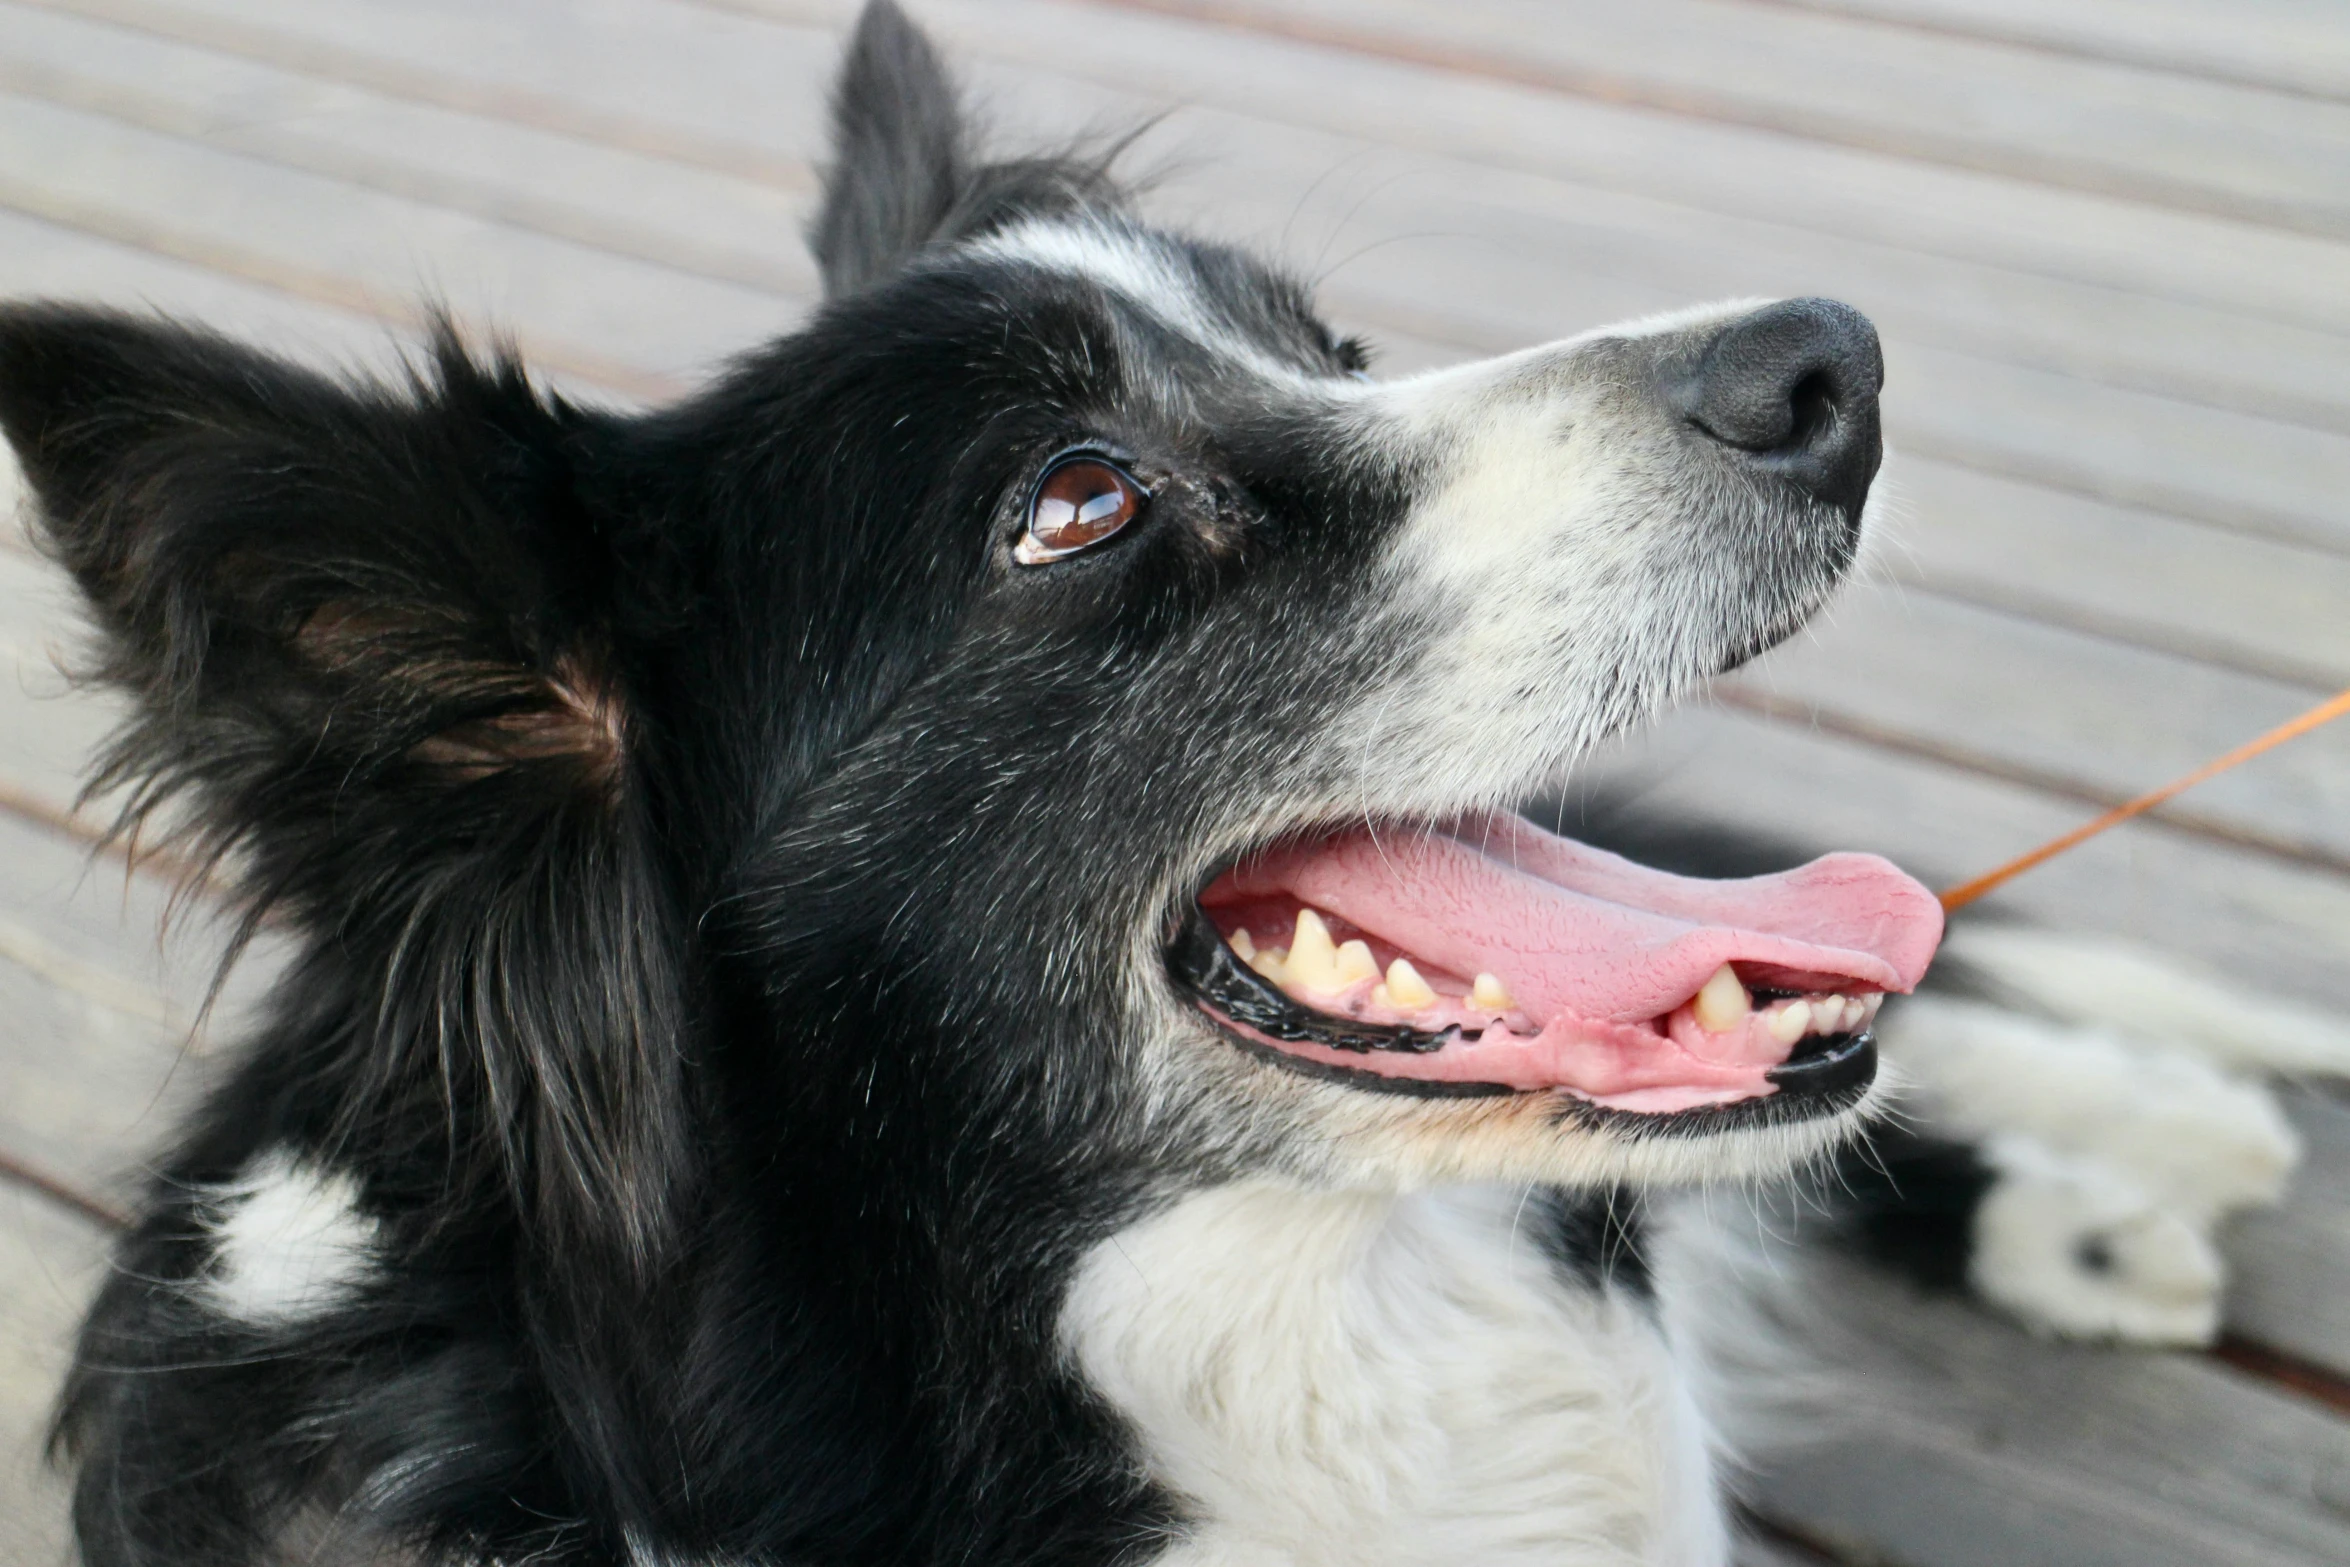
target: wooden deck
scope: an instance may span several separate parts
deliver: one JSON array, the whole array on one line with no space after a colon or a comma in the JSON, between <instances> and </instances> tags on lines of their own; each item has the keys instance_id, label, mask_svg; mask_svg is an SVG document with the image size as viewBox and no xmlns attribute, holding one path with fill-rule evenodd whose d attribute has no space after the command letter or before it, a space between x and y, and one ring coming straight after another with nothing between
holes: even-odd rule
<instances>
[{"instance_id":1,"label":"wooden deck","mask_svg":"<svg viewBox=\"0 0 2350 1567\"><path fill-rule=\"evenodd\" d=\"M2350 15L2319 0L913 0L1011 136L1167 114L1138 155L1166 160L1158 213L1268 246L1319 275L1331 311L1401 369L1521 345L1627 315L1728 294L1834 293L1884 328L1900 535L1819 629L1605 760L1597 772L1667 805L1812 844L1881 849L1933 880L1974 872L2350 684ZM799 244L845 0L0 0L0 290L150 302L318 359L384 365L427 291L513 332L549 374L586 396L657 399L808 309L815 276ZM2320 1372L2350 1373L2350 1102L2313 1089L2293 1098L2312 1153L2292 1203L2236 1230L2230 1347L2207 1357L2058 1347L1856 1272L1827 1281L1875 1396L1854 1431L1760 1476L1758 1562L1920 1566L2350 1562L2350 1416ZM202 939L157 946L165 888L90 853L73 780L107 707L66 691L50 656L74 636L56 576L7 532L0 567L0 1160L0 1563L62 1560L61 1500L33 1452L69 1327L96 1274L106 1215L206 1060L186 1031L203 982ZM2350 1008L2350 723L2266 759L2012 886L2003 908L2190 954L2286 994Z\"/></svg>"}]
</instances>

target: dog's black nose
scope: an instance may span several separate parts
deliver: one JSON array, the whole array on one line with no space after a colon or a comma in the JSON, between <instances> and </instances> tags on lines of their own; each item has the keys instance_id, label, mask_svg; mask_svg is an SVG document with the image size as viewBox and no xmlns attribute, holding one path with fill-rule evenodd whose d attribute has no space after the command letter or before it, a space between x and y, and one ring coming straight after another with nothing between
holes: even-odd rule
<instances>
[{"instance_id":1,"label":"dog's black nose","mask_svg":"<svg viewBox=\"0 0 2350 1567\"><path fill-rule=\"evenodd\" d=\"M1884 377L1877 331L1863 314L1834 300L1807 298L1778 302L1726 324L1667 380L1665 394L1672 407L1706 435L1794 483L1812 495L1856 517L1882 459L1877 397Z\"/></svg>"}]
</instances>

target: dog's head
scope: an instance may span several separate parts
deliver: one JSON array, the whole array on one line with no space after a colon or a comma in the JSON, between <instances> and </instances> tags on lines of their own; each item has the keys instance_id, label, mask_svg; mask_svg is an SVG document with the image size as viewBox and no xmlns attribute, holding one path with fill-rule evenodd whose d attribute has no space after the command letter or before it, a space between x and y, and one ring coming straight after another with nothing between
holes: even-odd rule
<instances>
[{"instance_id":1,"label":"dog's head","mask_svg":"<svg viewBox=\"0 0 2350 1567\"><path fill-rule=\"evenodd\" d=\"M711 1162L865 1213L918 1173L977 1208L1086 1167L1158 1181L1278 1168L1302 1179L1392 1182L1483 1176L1605 1181L1753 1167L1826 1142L1866 1099L1872 998L1915 982L1939 932L1931 897L1882 862L1839 856L1783 877L1719 885L1661 876L1548 836L1509 813L1595 741L1800 627L1854 560L1879 455L1875 334L1852 310L1817 300L1710 307L1403 380L1377 381L1277 268L1140 224L1094 162L981 160L928 46L881 4L863 22L840 90L838 159L814 234L830 297L814 319L678 406L640 416L578 409L451 349L407 392L351 390L179 328L46 306L0 316L0 405L60 553L86 586L138 711L112 775L190 794L196 823L310 942L284 1019L287 1136L482 1160L588 1229L650 1232Z\"/></svg>"}]
</instances>

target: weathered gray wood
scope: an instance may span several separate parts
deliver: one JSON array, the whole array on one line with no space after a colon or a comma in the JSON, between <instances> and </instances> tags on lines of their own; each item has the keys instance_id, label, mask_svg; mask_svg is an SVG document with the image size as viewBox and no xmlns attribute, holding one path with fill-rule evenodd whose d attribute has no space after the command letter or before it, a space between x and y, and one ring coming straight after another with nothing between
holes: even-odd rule
<instances>
[{"instance_id":1,"label":"weathered gray wood","mask_svg":"<svg viewBox=\"0 0 2350 1567\"><path fill-rule=\"evenodd\" d=\"M24 549L0 549L0 737L0 786L10 798L31 798L55 813L72 809L90 757L121 711L118 704L99 693L74 687L64 673L79 642L75 603L60 571Z\"/></svg>"},{"instance_id":2,"label":"weathered gray wood","mask_svg":"<svg viewBox=\"0 0 2350 1567\"><path fill-rule=\"evenodd\" d=\"M2350 325L2350 304L2336 284L2350 251L2340 244L1684 120L1267 40L1236 49L1215 31L1181 21L1046 0L931 0L921 14L950 43L1001 118L1060 124L1124 104L1195 105L1672 200L1727 214L2245 310L2255 315ZM600 8L591 29L568 7L537 0L490 8L433 0L398 6L331 0L285 9L257 0L52 0L63 8L473 111L586 130L692 157L716 138L732 148L789 149L797 160L819 145L821 90L854 0L740 0L723 9L633 0ZM1314 92L1290 90L1310 73ZM705 164L733 167L734 152Z\"/></svg>"},{"instance_id":3,"label":"weathered gray wood","mask_svg":"<svg viewBox=\"0 0 2350 1567\"><path fill-rule=\"evenodd\" d=\"M0 93L0 139L16 152L0 188L0 203L54 221L155 232L169 243L243 264L275 284L290 268L309 286L342 292L343 303L400 318L429 289L478 319L512 323L523 342L550 363L613 384L658 391L793 317L773 296L276 166L21 97Z\"/></svg>"},{"instance_id":4,"label":"weathered gray wood","mask_svg":"<svg viewBox=\"0 0 2350 1567\"><path fill-rule=\"evenodd\" d=\"M1942 753L2017 777L2118 802L2169 780L2317 704L2332 688L2286 684L1892 585L1865 584L1845 591L1806 631L1723 683L1724 692L1766 703L1800 723L1807 714L1872 738ZM2321 731L2197 789L2163 810L2173 817L2350 865L2350 727Z\"/></svg>"},{"instance_id":5,"label":"weathered gray wood","mask_svg":"<svg viewBox=\"0 0 2350 1567\"><path fill-rule=\"evenodd\" d=\"M2330 148L2350 149L2350 107L2169 72L2146 72L2074 56L1856 23L1832 15L1704 0L1655 0L1633 8L1592 0L1479 0L1473 5L1434 7L1407 0L1124 0L1136 9L1199 17L1243 34L1296 36L1351 51L1426 62L1447 70L2014 176L2337 234L2350 233L2350 175L2310 168Z\"/></svg>"},{"instance_id":6,"label":"weathered gray wood","mask_svg":"<svg viewBox=\"0 0 2350 1567\"><path fill-rule=\"evenodd\" d=\"M1341 298L1412 312L1476 302L1469 329L1510 345L1589 324L1573 275L1586 270L1656 290L1625 308L1642 309L1675 294L1833 292L1875 310L1887 326L1937 344L2115 379L2126 385L2350 428L2342 339L2265 320L1689 209L1649 197L1387 152L1356 140L1217 112L1193 112L1176 134L1218 148L1161 189L1167 204L1212 203L1220 230L1297 233L1300 200L1338 164L1349 168L1345 247L1369 247L1337 272ZM0 5L0 86L343 179L732 281L804 295L814 283L796 233L814 177L802 161L793 191L506 119L464 114L22 4ZM810 48L800 34L777 30L777 42L796 55ZM777 148L779 161L814 157L815 147ZM1431 249L1430 234L1459 236ZM1476 286L1451 286L1464 269Z\"/></svg>"},{"instance_id":7,"label":"weathered gray wood","mask_svg":"<svg viewBox=\"0 0 2350 1567\"><path fill-rule=\"evenodd\" d=\"M1802 1316L1800 1334L1819 1352L1825 1375L1805 1441L1761 1455L1758 1505L1811 1536L1918 1567L2141 1567L2151 1564L2320 1564L2350 1559L2350 1427L2316 1403L2280 1392L2201 1357L2039 1342L1957 1298L1925 1295L1842 1258L1789 1253L1781 1258Z\"/></svg>"},{"instance_id":8,"label":"weathered gray wood","mask_svg":"<svg viewBox=\"0 0 2350 1567\"><path fill-rule=\"evenodd\" d=\"M269 968L266 953L250 960L201 1032L196 1027L222 931L208 906L196 902L168 940L162 934L170 884L154 874L130 875L115 857L93 858L87 844L0 813L0 1030L0 1151L87 1196L119 1205L135 1192L146 1158L168 1137L180 1112L214 1072L211 1041L234 1037Z\"/></svg>"},{"instance_id":9,"label":"weathered gray wood","mask_svg":"<svg viewBox=\"0 0 2350 1567\"><path fill-rule=\"evenodd\" d=\"M2191 525L2162 514L2100 502L1898 451L1884 478L1896 499L1873 569L1943 594L2283 681L2337 689L2350 682L2350 561L2334 554Z\"/></svg>"},{"instance_id":10,"label":"weathered gray wood","mask_svg":"<svg viewBox=\"0 0 2350 1567\"><path fill-rule=\"evenodd\" d=\"M1983 361L1980 355L1927 347L1916 350L1917 374L1901 378L1904 354L1896 341L1895 431L1918 446L2099 494L2130 498L2227 523L2347 543L2333 499L2350 480L2350 439L2261 420L2231 419L2203 408L2105 387L2085 388L2067 375ZM1382 292L1350 281L1338 291L1342 303L1360 296L1393 302L1408 285L1432 300L1485 300L1488 348L1679 300L1685 291L1714 292L1799 286L1797 270L1729 270L1722 257L1751 250L1734 234L1706 242L1686 222L1665 251L1634 249L1599 260L1521 243L1525 219L1495 215L1471 287L1442 287L1448 267L1431 274L1424 253ZM379 133L426 113L374 100L378 119L299 156L315 166L353 169L394 185L423 182L434 201L470 201L474 210L594 235L602 242L783 283L794 269L744 257L740 232L726 242L730 259L696 256L696 237L664 244L624 218L584 212L576 198L592 188L617 188L600 159L634 155L599 153L563 138L500 127L499 161L513 161L517 172L495 184L420 170L406 152L387 173L384 152L354 152L371 128ZM2059 291L2040 317L2073 324L2079 337L2048 349L2056 360L2082 357L2086 341L2129 345L2178 339L2166 377L2173 385L2192 378L2191 367L2243 363L2241 348L2220 349L2236 324L2203 312L2171 332L2146 329L2155 323L2081 319L2083 301L2112 294L2026 281ZM750 221L741 182L708 177L726 199L674 198L675 212L737 231ZM2350 386L2335 374L2334 340L2312 338L2289 354L2292 380L2310 397L2320 385ZM465 136L455 117L440 113L430 132L397 138L444 162ZM1880 279L1899 319L1905 297L1973 297L1980 289L1903 286ZM253 129L235 137L285 151L321 140ZM1587 265L1648 281L1576 287L1573 270ZM526 194L558 167L571 198L553 201ZM1407 208L1452 199L1412 189L1401 194ZM1939 319L1925 322L1929 337L1967 337ZM1978 314L1977 327L2018 314L2004 308ZM184 122L197 112L183 103L162 117ZM1624 216L1612 210L1583 218L1585 224ZM1874 288L1844 289L1868 304ZM1460 306L1417 306L1420 316ZM1904 381L1926 395L1899 396ZM1666 257L1695 254L1674 268Z\"/></svg>"},{"instance_id":11,"label":"weathered gray wood","mask_svg":"<svg viewBox=\"0 0 2350 1567\"><path fill-rule=\"evenodd\" d=\"M2350 99L2350 38L2329 0L2234 0L2218 7L2199 0L1777 0L1822 11L2019 44L2337 99Z\"/></svg>"},{"instance_id":12,"label":"weathered gray wood","mask_svg":"<svg viewBox=\"0 0 2350 1567\"><path fill-rule=\"evenodd\" d=\"M1850 847L1884 853L1939 887L1979 873L2089 818L2094 810L1990 777L1719 708L1693 707L1641 731L1584 767L1579 786L1620 793L1659 815L1717 823L1812 851ZM2244 980L2324 1004L2350 1005L2350 878L2288 864L2139 821L2114 830L2001 889L1983 907L2187 952ZM1575 825L1572 788L1567 827Z\"/></svg>"},{"instance_id":13,"label":"weathered gray wood","mask_svg":"<svg viewBox=\"0 0 2350 1567\"><path fill-rule=\"evenodd\" d=\"M795 190L534 126L462 113L20 4L0 4L0 88L275 163L706 276L794 296L813 294L817 282L797 229L812 173Z\"/></svg>"},{"instance_id":14,"label":"weathered gray wood","mask_svg":"<svg viewBox=\"0 0 2350 1567\"><path fill-rule=\"evenodd\" d=\"M45 1460L43 1449L49 1412L66 1368L79 1318L103 1273L104 1237L93 1225L18 1188L0 1185L0 1561L11 1567L65 1567L69 1560L65 1481Z\"/></svg>"},{"instance_id":15,"label":"weathered gray wood","mask_svg":"<svg viewBox=\"0 0 2350 1567\"><path fill-rule=\"evenodd\" d=\"M1734 1567L1826 1567L1831 1559L1781 1540L1767 1540L1748 1534L1734 1540L1732 1558Z\"/></svg>"},{"instance_id":16,"label":"weathered gray wood","mask_svg":"<svg viewBox=\"0 0 2350 1567\"><path fill-rule=\"evenodd\" d=\"M1233 35L1164 17L1044 0L930 0L921 14L958 48L984 59L1050 60L1057 72L1132 89L1135 60L1150 60L1149 90L1164 101L1204 104L1357 134L1369 140L1670 197L1699 207L2184 298L2229 302L2252 313L2340 323L2350 310L2331 281L2343 266L2341 244L1840 148L1578 99L1272 39L1236 46ZM725 0L730 7L799 21L847 11L824 0Z\"/></svg>"},{"instance_id":17,"label":"weathered gray wood","mask_svg":"<svg viewBox=\"0 0 2350 1567\"><path fill-rule=\"evenodd\" d=\"M2232 1269L2226 1317L2231 1329L2267 1346L2350 1373L2350 1107L2338 1097L2335 1090L2289 1093L2285 1107L2304 1137L2307 1153L2286 1205L2241 1216L2224 1238Z\"/></svg>"}]
</instances>

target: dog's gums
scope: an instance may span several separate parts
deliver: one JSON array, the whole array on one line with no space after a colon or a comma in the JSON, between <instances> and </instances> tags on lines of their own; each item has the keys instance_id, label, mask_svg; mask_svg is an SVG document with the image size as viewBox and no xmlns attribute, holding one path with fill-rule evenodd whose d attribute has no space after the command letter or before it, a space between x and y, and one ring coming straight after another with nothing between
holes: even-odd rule
<instances>
[{"instance_id":1,"label":"dog's gums","mask_svg":"<svg viewBox=\"0 0 2350 1567\"><path fill-rule=\"evenodd\" d=\"M1461 1091L1559 1091L1608 1109L1661 1115L1775 1094L1796 1066L1859 1054L1884 993L1914 986L1939 936L1939 912L1926 890L1881 860L1837 855L1781 876L1715 884L1659 874L1558 838L1519 820L1493 818L1407 833L1342 833L1251 856L1204 888L1173 957L1176 974L1218 1026L1251 1044L1310 1064Z\"/></svg>"}]
</instances>

